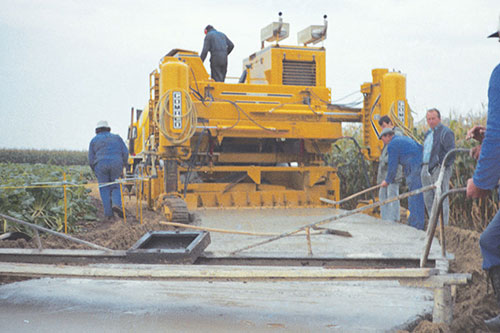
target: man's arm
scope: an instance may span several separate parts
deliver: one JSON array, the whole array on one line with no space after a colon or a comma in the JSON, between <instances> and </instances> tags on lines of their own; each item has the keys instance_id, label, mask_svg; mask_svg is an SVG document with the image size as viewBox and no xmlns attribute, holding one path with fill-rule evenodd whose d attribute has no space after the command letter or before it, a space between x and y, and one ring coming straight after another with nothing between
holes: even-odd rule
<instances>
[{"instance_id":1,"label":"man's arm","mask_svg":"<svg viewBox=\"0 0 500 333\"><path fill-rule=\"evenodd\" d=\"M88 155L89 165L92 170L93 171L94 171L95 155L95 153L93 147L93 141L91 141L89 145Z\"/></svg>"},{"instance_id":2,"label":"man's arm","mask_svg":"<svg viewBox=\"0 0 500 333\"><path fill-rule=\"evenodd\" d=\"M229 55L233 49L234 47L234 45L230 39L226 36L225 36L228 47L227 48L227 54Z\"/></svg>"},{"instance_id":3,"label":"man's arm","mask_svg":"<svg viewBox=\"0 0 500 333\"><path fill-rule=\"evenodd\" d=\"M443 142L443 147L445 152L447 153L451 150L455 148L455 136L453 132L450 128L444 133ZM455 155L453 154L447 161L444 167L448 167L454 163Z\"/></svg>"},{"instance_id":4,"label":"man's arm","mask_svg":"<svg viewBox=\"0 0 500 333\"><path fill-rule=\"evenodd\" d=\"M207 55L209 50L210 50L211 40L210 42L209 34L208 34L205 36L203 48L201 54L200 53L200 57L202 61L203 63Z\"/></svg>"},{"instance_id":5,"label":"man's arm","mask_svg":"<svg viewBox=\"0 0 500 333\"><path fill-rule=\"evenodd\" d=\"M391 184L389 183L393 183L396 176L398 164L398 157L399 153L392 141L387 147L388 155L388 164L387 175L385 179L386 183Z\"/></svg>"},{"instance_id":6,"label":"man's arm","mask_svg":"<svg viewBox=\"0 0 500 333\"><path fill-rule=\"evenodd\" d=\"M128 161L128 149L124 142L120 136L121 145L121 149L123 164L126 165Z\"/></svg>"},{"instance_id":7,"label":"man's arm","mask_svg":"<svg viewBox=\"0 0 500 333\"><path fill-rule=\"evenodd\" d=\"M482 189L487 190L492 189L496 187L500 178L500 169L498 168L500 164L500 140L500 64L494 70L490 79L488 94L488 111L486 129L479 158L473 177L474 185Z\"/></svg>"}]
</instances>

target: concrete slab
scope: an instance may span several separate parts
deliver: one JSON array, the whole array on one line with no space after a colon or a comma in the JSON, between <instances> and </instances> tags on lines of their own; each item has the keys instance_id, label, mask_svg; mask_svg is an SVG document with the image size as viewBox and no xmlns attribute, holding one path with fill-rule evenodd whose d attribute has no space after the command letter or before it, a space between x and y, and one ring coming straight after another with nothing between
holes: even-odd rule
<instances>
[{"instance_id":1,"label":"concrete slab","mask_svg":"<svg viewBox=\"0 0 500 333\"><path fill-rule=\"evenodd\" d=\"M274 331L278 330L297 331L382 332L403 328L423 315L433 313L433 291L428 289L403 287L396 281L226 281L152 281L57 279L44 278L0 286L0 327L9 332L22 332L27 331L52 332L56 329L70 329L75 332L104 331L108 332L207 331L233 332L238 331ZM313 256L328 258L420 258L425 243L425 233L408 226L358 214L322 226L351 232L353 238L348 238L332 235L311 235ZM326 209L271 209L211 210L197 211L202 219L198 225L214 228L245 231L281 233L333 216L336 210ZM286 257L308 257L306 236L289 237L240 253L239 256ZM211 233L212 242L206 250L212 256L224 257L235 250L268 238L261 237ZM434 242L430 258L440 258L440 244Z\"/></svg>"},{"instance_id":2,"label":"concrete slab","mask_svg":"<svg viewBox=\"0 0 500 333\"><path fill-rule=\"evenodd\" d=\"M352 239L335 235L311 235L312 249L314 257L355 258L400 258L419 259L423 251L425 243L425 232L403 224L379 219L363 214L356 214L321 226L346 231L352 234ZM294 230L302 226L323 220L344 211L326 208L316 208L314 209L254 209L232 210L202 210L197 212L201 217L201 226L231 230L274 233L278 234ZM291 236L248 250L238 253L239 256L258 256L269 257L280 256L285 257L308 256L308 249L305 233L301 233L302 236ZM206 250L215 256L225 256L233 251L269 238L260 236L247 236L218 233L211 233L211 243ZM432 246L429 258L433 259L441 258L441 248L436 239Z\"/></svg>"},{"instance_id":3,"label":"concrete slab","mask_svg":"<svg viewBox=\"0 0 500 333\"><path fill-rule=\"evenodd\" d=\"M44 278L0 286L0 325L5 332L52 332L56 331L87 332L103 331L108 332L239 332L243 331L260 332L273 331L312 332L323 331L346 332L382 332L403 326L418 319L418 315L432 312L432 291L413 288L405 288L392 281L349 282L250 282L181 282L63 279Z\"/></svg>"}]
</instances>

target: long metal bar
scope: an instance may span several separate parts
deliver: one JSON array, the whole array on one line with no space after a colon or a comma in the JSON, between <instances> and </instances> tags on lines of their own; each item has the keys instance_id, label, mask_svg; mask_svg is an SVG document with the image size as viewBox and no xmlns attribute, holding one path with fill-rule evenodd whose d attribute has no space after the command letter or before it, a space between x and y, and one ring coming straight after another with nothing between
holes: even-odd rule
<instances>
[{"instance_id":1,"label":"long metal bar","mask_svg":"<svg viewBox=\"0 0 500 333\"><path fill-rule=\"evenodd\" d=\"M324 198L320 198L320 200L326 203L334 205L340 204L350 200L360 195L379 188L381 187L381 184L377 184L379 185L376 185L361 191L353 194L353 195L347 197L339 201L334 201Z\"/></svg>"},{"instance_id":2,"label":"long metal bar","mask_svg":"<svg viewBox=\"0 0 500 333\"><path fill-rule=\"evenodd\" d=\"M419 257L405 258L348 258L343 256L331 257L326 257L319 255L315 257L305 256L290 257L277 255L272 257L258 256L253 257L245 256L216 256L209 252L205 252L195 261L194 265L237 266L247 265L250 266L290 266L323 267L331 269L344 268L419 268ZM0 262L32 263L57 264L79 264L83 265L94 264L126 264L132 262L127 255L125 250L116 250L110 253L98 250L71 249L44 249L42 252L36 249L4 248L0 248ZM148 265L157 263L159 264L163 263L163 258L157 258L157 262L154 260L143 264ZM426 267L436 267L436 260L430 258Z\"/></svg>"},{"instance_id":3,"label":"long metal bar","mask_svg":"<svg viewBox=\"0 0 500 333\"><path fill-rule=\"evenodd\" d=\"M437 223L437 219L439 212L440 207L439 203L442 193L442 184L444 176L445 168L445 164L452 155L457 152L468 152L471 150L467 148L456 148L451 150L447 153L443 159L438 178L434 185L436 189L435 192L434 199L429 220L429 224L427 228L426 240L423 252L421 258L421 267L425 266L430 250L435 230Z\"/></svg>"},{"instance_id":4,"label":"long metal bar","mask_svg":"<svg viewBox=\"0 0 500 333\"><path fill-rule=\"evenodd\" d=\"M113 250L92 243L61 233L52 230L27 222L0 213L0 217L22 225L24 225L33 229L43 231L56 236L78 243L86 245L93 248L105 251L113 252Z\"/></svg>"}]
</instances>

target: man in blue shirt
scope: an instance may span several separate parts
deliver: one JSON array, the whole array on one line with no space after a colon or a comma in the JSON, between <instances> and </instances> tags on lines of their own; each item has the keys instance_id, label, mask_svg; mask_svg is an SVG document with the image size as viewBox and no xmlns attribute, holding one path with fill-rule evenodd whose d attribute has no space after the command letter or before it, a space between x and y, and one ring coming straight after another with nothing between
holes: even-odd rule
<instances>
[{"instance_id":1,"label":"man in blue shirt","mask_svg":"<svg viewBox=\"0 0 500 333\"><path fill-rule=\"evenodd\" d=\"M410 191L416 190L422 187L420 176L422 160L422 146L412 139L408 137L399 135L395 136L394 130L390 128L386 128L380 133L380 138L387 147L388 157L388 169L386 179L380 184L383 188L394 182L396 177L398 164L403 165L403 172L406 179L406 183ZM425 220L425 207L422 192L408 198L408 207L410 214L408 221L410 225L420 230L424 230Z\"/></svg>"},{"instance_id":2,"label":"man in blue shirt","mask_svg":"<svg viewBox=\"0 0 500 333\"><path fill-rule=\"evenodd\" d=\"M467 133L468 138L472 137L482 142L476 167L473 177L467 181L467 196L473 198L481 198L487 196L491 190L496 188L500 179L500 64L495 67L490 77L488 92L488 111L486 128L480 126L476 126ZM500 306L500 211L498 211L481 235L480 240L480 246L483 259L482 268L488 271L497 300ZM500 315L484 322L489 329L496 332L500 331ZM497 31L488 37L492 37L499 38L500 24Z\"/></svg>"},{"instance_id":3,"label":"man in blue shirt","mask_svg":"<svg viewBox=\"0 0 500 333\"><path fill-rule=\"evenodd\" d=\"M203 48L200 56L203 63L209 51L211 55L210 61L211 73L212 79L217 82L224 82L226 76L228 60L226 59L233 49L234 45L225 34L214 29L213 25L208 25L205 29L205 36Z\"/></svg>"},{"instance_id":4,"label":"man in blue shirt","mask_svg":"<svg viewBox=\"0 0 500 333\"><path fill-rule=\"evenodd\" d=\"M422 185L426 186L434 184L437 180L439 175L444 157L449 151L455 148L455 140L454 133L447 127L442 124L440 112L435 108L427 110L426 119L430 129L425 134L423 153L423 162L421 174ZM447 159L445 166L443 181L441 187L441 193L445 193L449 191L449 182L452 174L452 170L454 159L454 155ZM431 190L423 193L425 205L428 213L430 215L434 199L435 190ZM445 225L448 225L449 215L449 201L447 197L443 202L443 220Z\"/></svg>"},{"instance_id":5,"label":"man in blue shirt","mask_svg":"<svg viewBox=\"0 0 500 333\"><path fill-rule=\"evenodd\" d=\"M379 190L379 200L382 201L399 196L399 188L402 178L402 168L399 164L395 181L386 187L381 187ZM380 214L382 219L399 222L400 220L400 200L396 200L380 207ZM381 183L385 179L387 175L388 161L387 146L384 144L379 160L377 176L377 183ZM393 129L396 135L404 135L402 131L397 127L393 123L389 116L383 115L378 122L382 129L389 128Z\"/></svg>"},{"instance_id":6,"label":"man in blue shirt","mask_svg":"<svg viewBox=\"0 0 500 333\"><path fill-rule=\"evenodd\" d=\"M90 142L88 156L90 167L94 172L98 180L101 199L103 203L105 217L110 221L113 217L115 212L121 217L123 217L123 210L121 198L120 188L119 184L112 183L122 175L124 165L126 165L128 158L128 149L120 136L110 133L110 128L106 121L99 121L95 129L96 135Z\"/></svg>"}]
</instances>

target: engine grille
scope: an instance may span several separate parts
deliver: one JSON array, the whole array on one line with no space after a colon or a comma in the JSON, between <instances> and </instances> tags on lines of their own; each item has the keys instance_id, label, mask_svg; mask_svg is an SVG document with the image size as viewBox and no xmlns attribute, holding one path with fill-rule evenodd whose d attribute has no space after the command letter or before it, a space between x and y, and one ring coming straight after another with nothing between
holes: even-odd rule
<instances>
[{"instance_id":1,"label":"engine grille","mask_svg":"<svg viewBox=\"0 0 500 333\"><path fill-rule=\"evenodd\" d=\"M313 61L295 61L283 59L282 85L286 85L309 86L316 86L316 63Z\"/></svg>"}]
</instances>

